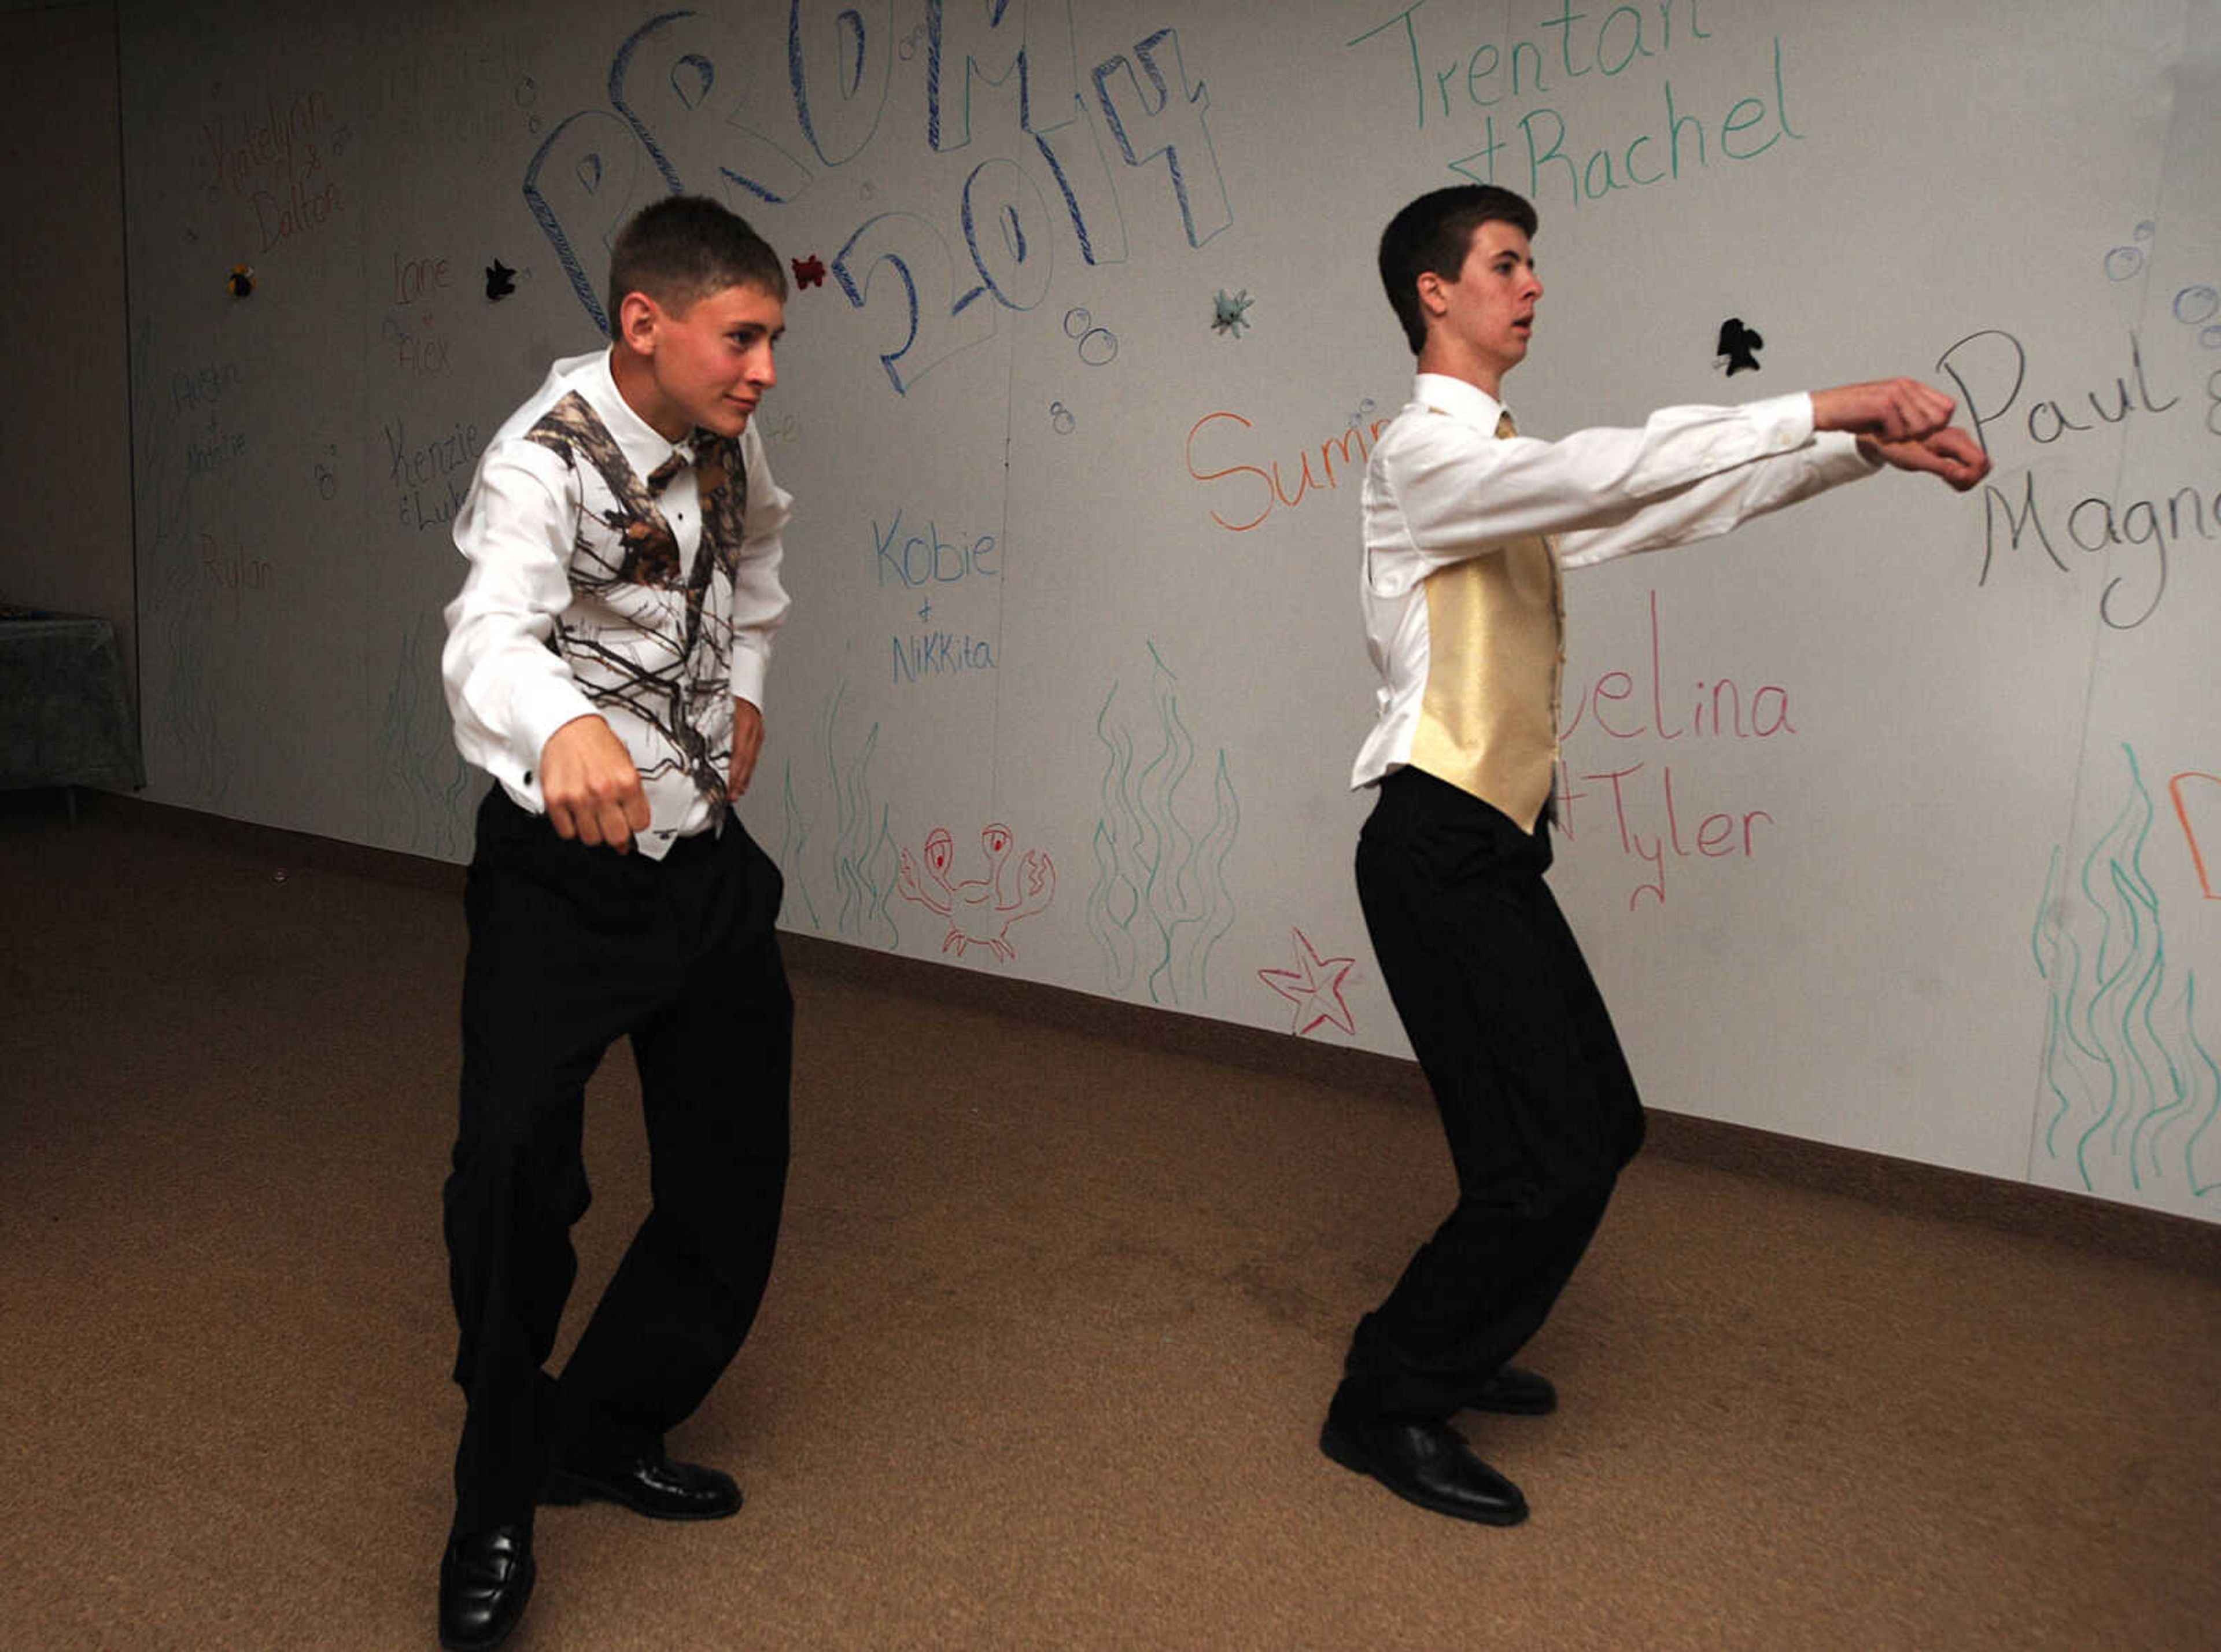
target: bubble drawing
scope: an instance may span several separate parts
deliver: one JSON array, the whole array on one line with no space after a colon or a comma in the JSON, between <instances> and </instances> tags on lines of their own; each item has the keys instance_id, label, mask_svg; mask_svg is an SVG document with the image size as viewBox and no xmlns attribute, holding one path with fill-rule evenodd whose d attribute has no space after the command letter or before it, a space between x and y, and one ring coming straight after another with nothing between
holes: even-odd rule
<instances>
[{"instance_id":1,"label":"bubble drawing","mask_svg":"<svg viewBox=\"0 0 2221 1652\"><path fill-rule=\"evenodd\" d=\"M1116 335L1104 328L1094 324L1090 314L1085 308L1075 308L1067 311L1064 320L1064 329L1067 336L1078 341L1079 357L1085 364L1093 366L1106 366L1117 356L1118 344Z\"/></svg>"},{"instance_id":2,"label":"bubble drawing","mask_svg":"<svg viewBox=\"0 0 2221 1652\"><path fill-rule=\"evenodd\" d=\"M2199 329L2199 337L2201 345L2208 348L2221 348L2221 324L2217 324L2217 316L2221 316L2221 291L2210 285L2198 284L2185 288L2177 294L2172 307L2175 319L2186 326Z\"/></svg>"},{"instance_id":3,"label":"bubble drawing","mask_svg":"<svg viewBox=\"0 0 2221 1652\"><path fill-rule=\"evenodd\" d=\"M2112 248L2106 255L2104 265L2107 277L2117 283L2130 279L2143 272L2148 260L2142 245L2123 245ZM2138 222L2134 233L2136 242L2147 243L2154 239L2156 226L2150 220Z\"/></svg>"}]
</instances>

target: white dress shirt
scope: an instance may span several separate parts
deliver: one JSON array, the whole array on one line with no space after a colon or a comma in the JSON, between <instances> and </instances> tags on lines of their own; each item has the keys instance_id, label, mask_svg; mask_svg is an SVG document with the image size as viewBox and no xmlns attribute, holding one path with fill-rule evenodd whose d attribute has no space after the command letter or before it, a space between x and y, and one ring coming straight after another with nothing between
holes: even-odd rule
<instances>
[{"instance_id":1,"label":"white dress shirt","mask_svg":"<svg viewBox=\"0 0 2221 1652\"><path fill-rule=\"evenodd\" d=\"M1536 535L1551 535L1561 568L1581 567L1724 533L1744 521L1876 471L1849 435L1814 432L1811 397L1804 392L1732 407L1680 406L1657 410L1640 429L1591 429L1554 441L1495 435L1504 404L1467 380L1421 372L1412 397L1373 447L1362 491L1361 600L1369 654L1381 677L1377 719L1353 766L1352 788L1371 785L1409 760L1430 662L1424 581L1434 571Z\"/></svg>"},{"instance_id":2,"label":"white dress shirt","mask_svg":"<svg viewBox=\"0 0 2221 1652\"><path fill-rule=\"evenodd\" d=\"M707 570L696 566L704 533L691 447L666 441L631 410L616 387L606 349L555 362L545 384L495 433L454 521L454 538L471 566L460 595L448 605L442 674L461 754L494 776L521 806L544 813L537 767L548 737L578 716L598 713L625 743L641 770L652 820L635 847L659 860L674 841L716 823L726 806L711 775L729 767L734 698L761 707L773 640L791 604L778 576L792 498L773 483L759 434L751 425L738 442L747 507L741 539ZM622 571L645 519L677 548L676 578L632 578ZM590 434L623 485L616 486L583 448L570 451L546 422L562 414L574 394L591 410ZM645 518L628 506L654 472L675 457L684 461ZM689 625L689 581L702 584L699 616Z\"/></svg>"}]
</instances>

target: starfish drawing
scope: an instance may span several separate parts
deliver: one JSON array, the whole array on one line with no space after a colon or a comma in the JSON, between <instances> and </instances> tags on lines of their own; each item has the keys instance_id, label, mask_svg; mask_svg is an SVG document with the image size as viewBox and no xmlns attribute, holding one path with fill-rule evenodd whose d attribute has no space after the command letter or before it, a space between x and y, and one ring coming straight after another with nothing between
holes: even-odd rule
<instances>
[{"instance_id":1,"label":"starfish drawing","mask_svg":"<svg viewBox=\"0 0 2221 1652\"><path fill-rule=\"evenodd\" d=\"M1322 958L1300 928L1292 930L1297 967L1291 969L1261 969L1256 973L1266 986L1296 1006L1290 1029L1297 1036L1305 1036L1329 1022L1348 1035L1354 1032L1354 1018L1342 996L1341 986L1356 961L1352 957Z\"/></svg>"}]
</instances>

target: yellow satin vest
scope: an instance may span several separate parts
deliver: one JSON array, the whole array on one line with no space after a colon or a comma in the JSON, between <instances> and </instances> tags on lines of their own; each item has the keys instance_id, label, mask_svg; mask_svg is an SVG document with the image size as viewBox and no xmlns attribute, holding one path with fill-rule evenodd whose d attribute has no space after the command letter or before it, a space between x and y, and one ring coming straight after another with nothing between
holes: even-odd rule
<instances>
[{"instance_id":1,"label":"yellow satin vest","mask_svg":"<svg viewBox=\"0 0 2221 1652\"><path fill-rule=\"evenodd\" d=\"M1563 589L1554 548L1545 536L1513 541L1441 569L1426 578L1430 667L1408 762L1484 800L1531 833L1554 790L1564 656ZM1498 438L1514 434L1508 412L1498 421Z\"/></svg>"}]
</instances>

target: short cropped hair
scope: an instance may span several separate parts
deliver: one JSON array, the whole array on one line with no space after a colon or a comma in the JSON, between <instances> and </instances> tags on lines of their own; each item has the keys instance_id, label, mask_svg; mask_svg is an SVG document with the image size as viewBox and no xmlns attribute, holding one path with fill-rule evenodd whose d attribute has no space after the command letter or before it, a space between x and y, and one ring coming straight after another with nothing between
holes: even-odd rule
<instances>
[{"instance_id":1,"label":"short cropped hair","mask_svg":"<svg viewBox=\"0 0 2221 1652\"><path fill-rule=\"evenodd\" d=\"M608 302L612 327L628 292L641 291L667 310L681 313L699 300L735 286L753 286L785 301L788 291L785 273L776 253L745 221L715 201L701 196L677 195L660 200L637 212L621 230L612 247Z\"/></svg>"},{"instance_id":2,"label":"short cropped hair","mask_svg":"<svg viewBox=\"0 0 2221 1652\"><path fill-rule=\"evenodd\" d=\"M1494 185L1466 185L1442 188L1416 198L1396 214L1382 234L1378 256L1380 272L1387 295L1415 355L1424 347L1427 322L1415 285L1420 273L1431 272L1449 281L1458 278L1475 230L1486 222L1511 222L1531 238L1539 224L1535 209L1523 197Z\"/></svg>"}]
</instances>

